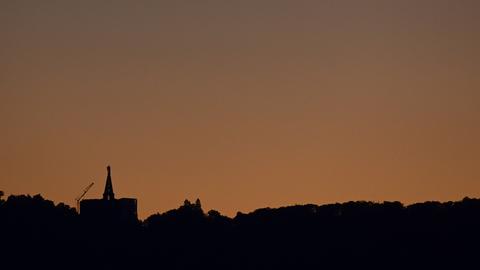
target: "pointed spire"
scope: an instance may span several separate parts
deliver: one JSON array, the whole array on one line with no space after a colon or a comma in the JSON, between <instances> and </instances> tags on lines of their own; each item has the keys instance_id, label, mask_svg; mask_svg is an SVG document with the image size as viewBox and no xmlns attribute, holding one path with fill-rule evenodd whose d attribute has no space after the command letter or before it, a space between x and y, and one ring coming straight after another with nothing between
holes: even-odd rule
<instances>
[{"instance_id":1,"label":"pointed spire","mask_svg":"<svg viewBox=\"0 0 480 270\"><path fill-rule=\"evenodd\" d=\"M103 196L104 201L105 200L112 200L116 199L114 197L113 187L111 177L111 170L110 166L107 166L107 175L105 188Z\"/></svg>"}]
</instances>

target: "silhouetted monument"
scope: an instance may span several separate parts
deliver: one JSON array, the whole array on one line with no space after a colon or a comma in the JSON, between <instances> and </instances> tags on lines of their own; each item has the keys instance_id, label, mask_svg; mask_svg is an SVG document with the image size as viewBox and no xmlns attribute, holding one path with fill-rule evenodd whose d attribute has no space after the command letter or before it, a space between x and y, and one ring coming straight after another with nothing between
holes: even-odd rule
<instances>
[{"instance_id":1,"label":"silhouetted monument","mask_svg":"<svg viewBox=\"0 0 480 270\"><path fill-rule=\"evenodd\" d=\"M116 199L114 197L113 187L111 177L111 170L110 166L107 166L107 176L105 189L103 195L103 199L106 200L112 200Z\"/></svg>"},{"instance_id":2,"label":"silhouetted monument","mask_svg":"<svg viewBox=\"0 0 480 270\"><path fill-rule=\"evenodd\" d=\"M111 176L111 169L109 165L107 168L107 175L105 189L103 195L103 199L94 199L82 200L80 204L80 212L82 217L90 220L101 221L122 221L129 222L138 220L137 213L137 199L131 198L126 198L116 199L113 190L113 186Z\"/></svg>"}]
</instances>

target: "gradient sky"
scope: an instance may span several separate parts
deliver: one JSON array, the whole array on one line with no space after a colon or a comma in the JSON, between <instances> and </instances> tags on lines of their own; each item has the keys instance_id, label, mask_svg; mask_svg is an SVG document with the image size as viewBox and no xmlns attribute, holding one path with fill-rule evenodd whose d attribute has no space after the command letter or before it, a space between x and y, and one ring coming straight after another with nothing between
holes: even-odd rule
<instances>
[{"instance_id":1,"label":"gradient sky","mask_svg":"<svg viewBox=\"0 0 480 270\"><path fill-rule=\"evenodd\" d=\"M117 197L138 197L140 217L178 207L185 198L202 200L204 209L216 209L230 216L262 207L309 203L317 204L355 200L399 200L406 203L429 200L457 200L467 196L480 198L480 1L455 0L341 1L201 1L1 1L0 6L0 188L7 194L41 194L49 199L74 205L74 199L92 180L96 183L86 198L100 198L103 192L107 163L112 166L113 184Z\"/></svg>"}]
</instances>

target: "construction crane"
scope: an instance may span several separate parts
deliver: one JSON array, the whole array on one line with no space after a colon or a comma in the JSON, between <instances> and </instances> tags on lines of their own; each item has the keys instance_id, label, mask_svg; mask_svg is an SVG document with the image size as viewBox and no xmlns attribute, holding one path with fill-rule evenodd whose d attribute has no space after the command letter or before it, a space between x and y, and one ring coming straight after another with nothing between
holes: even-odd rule
<instances>
[{"instance_id":1,"label":"construction crane","mask_svg":"<svg viewBox=\"0 0 480 270\"><path fill-rule=\"evenodd\" d=\"M82 199L94 184L94 182L93 182L89 184L84 190L82 194L75 199L77 204L77 212L80 213L80 202Z\"/></svg>"}]
</instances>

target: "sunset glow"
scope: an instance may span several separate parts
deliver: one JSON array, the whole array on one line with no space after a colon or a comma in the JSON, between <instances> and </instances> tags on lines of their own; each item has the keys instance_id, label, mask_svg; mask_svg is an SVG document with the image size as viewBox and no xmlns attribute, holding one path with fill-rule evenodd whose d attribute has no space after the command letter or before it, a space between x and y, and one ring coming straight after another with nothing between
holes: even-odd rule
<instances>
[{"instance_id":1,"label":"sunset glow","mask_svg":"<svg viewBox=\"0 0 480 270\"><path fill-rule=\"evenodd\" d=\"M320 204L356 200L417 202L431 200L459 200L466 196L480 197L480 15L480 1L421 0L417 1L76 1L4 1L0 6L0 187L6 194L40 194L55 201L75 205L75 199L90 182L96 182L85 198L102 198L107 165L112 165L112 179L116 196L138 198L139 218L178 207L186 199L200 198L204 209L215 209L229 216L263 207L310 203Z\"/></svg>"}]
</instances>

